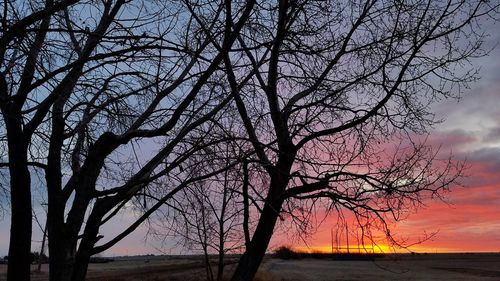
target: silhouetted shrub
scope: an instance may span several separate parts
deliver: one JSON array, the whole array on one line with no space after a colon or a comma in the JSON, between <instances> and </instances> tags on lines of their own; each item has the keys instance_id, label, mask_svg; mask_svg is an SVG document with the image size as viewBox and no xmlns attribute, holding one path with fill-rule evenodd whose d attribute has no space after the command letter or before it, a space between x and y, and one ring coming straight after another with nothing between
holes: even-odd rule
<instances>
[{"instance_id":1,"label":"silhouetted shrub","mask_svg":"<svg viewBox=\"0 0 500 281\"><path fill-rule=\"evenodd\" d=\"M111 258L95 257L91 257L89 261L89 263L107 263L112 262L115 260Z\"/></svg>"},{"instance_id":2,"label":"silhouetted shrub","mask_svg":"<svg viewBox=\"0 0 500 281\"><path fill-rule=\"evenodd\" d=\"M37 252L31 252L30 256L31 260L31 263L37 263L39 260L39 258L42 263L47 263L48 261L48 257L44 254L42 253L40 257L40 254Z\"/></svg>"},{"instance_id":3,"label":"silhouetted shrub","mask_svg":"<svg viewBox=\"0 0 500 281\"><path fill-rule=\"evenodd\" d=\"M274 253L274 257L277 258L288 260L289 259L296 259L300 258L300 255L296 252L285 246L282 246L277 249L276 249Z\"/></svg>"}]
</instances>

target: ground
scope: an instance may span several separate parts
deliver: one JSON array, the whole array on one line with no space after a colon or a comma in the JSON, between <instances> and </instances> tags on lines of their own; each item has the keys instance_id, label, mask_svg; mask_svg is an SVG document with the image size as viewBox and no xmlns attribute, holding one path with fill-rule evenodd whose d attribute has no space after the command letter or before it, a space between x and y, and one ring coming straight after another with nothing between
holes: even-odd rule
<instances>
[{"instance_id":1,"label":"ground","mask_svg":"<svg viewBox=\"0 0 500 281\"><path fill-rule=\"evenodd\" d=\"M327 259L317 259L285 260L267 258L261 268L257 279L261 281L329 281L340 280L344 281L373 280L410 280L418 281L437 280L472 281L476 280L487 281L500 280L500 253L498 254L442 254L420 255L393 255L371 261L360 261L348 260L338 261ZM143 257L130 260L121 259L114 262L103 264L90 264L87 281L178 281L185 280L200 281L204 279L205 271L200 259L189 257ZM45 264L41 273L33 273L33 281L47 281L47 270ZM6 265L0 265L0 280L5 280Z\"/></svg>"},{"instance_id":2,"label":"ground","mask_svg":"<svg viewBox=\"0 0 500 281\"><path fill-rule=\"evenodd\" d=\"M414 256L408 255L390 256L372 261L340 261L305 259L301 260L280 260L274 259L270 260L263 266L264 270L279 276L279 280L293 281L340 280L374 280L446 280L462 281L479 280L500 280L500 255L486 255L482 254L466 255L437 255Z\"/></svg>"}]
</instances>

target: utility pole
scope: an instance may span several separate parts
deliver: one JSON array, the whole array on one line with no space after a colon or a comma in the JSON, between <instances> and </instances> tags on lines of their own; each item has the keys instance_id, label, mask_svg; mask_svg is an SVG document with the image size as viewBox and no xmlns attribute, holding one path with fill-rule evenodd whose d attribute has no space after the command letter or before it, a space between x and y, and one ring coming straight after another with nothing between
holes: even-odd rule
<instances>
[{"instance_id":1,"label":"utility pole","mask_svg":"<svg viewBox=\"0 0 500 281\"><path fill-rule=\"evenodd\" d=\"M333 228L331 228L331 253L333 256L334 252L334 247L333 232Z\"/></svg>"},{"instance_id":2,"label":"utility pole","mask_svg":"<svg viewBox=\"0 0 500 281\"><path fill-rule=\"evenodd\" d=\"M348 255L350 253L349 248L349 237L348 226L346 222L345 226L346 230L346 237L347 247L347 251Z\"/></svg>"}]
</instances>

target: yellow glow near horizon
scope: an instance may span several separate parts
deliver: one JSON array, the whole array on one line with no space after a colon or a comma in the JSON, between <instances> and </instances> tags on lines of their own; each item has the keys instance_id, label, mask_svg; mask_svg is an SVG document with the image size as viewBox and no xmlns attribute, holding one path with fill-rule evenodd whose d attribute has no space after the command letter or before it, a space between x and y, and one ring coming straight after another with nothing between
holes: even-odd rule
<instances>
[{"instance_id":1,"label":"yellow glow near horizon","mask_svg":"<svg viewBox=\"0 0 500 281\"><path fill-rule=\"evenodd\" d=\"M421 253L455 253L464 252L457 249L452 248L438 247L425 247L420 245L416 245L409 248L408 249L392 247L388 245L359 246L350 245L348 252L346 245L341 245L337 248L333 247L333 252L331 245L315 245L313 246L292 246L291 249L298 252L309 253L328 253L326 254L335 253L360 253L364 254L379 253L408 253L412 252Z\"/></svg>"},{"instance_id":2,"label":"yellow glow near horizon","mask_svg":"<svg viewBox=\"0 0 500 281\"><path fill-rule=\"evenodd\" d=\"M357 247L359 246L353 246L347 247L347 245L340 245L332 249L331 245L318 245L316 246L294 246L291 248L295 251L309 253L362 253L366 254L377 253L387 253L395 251L390 246L384 245L363 246Z\"/></svg>"}]
</instances>

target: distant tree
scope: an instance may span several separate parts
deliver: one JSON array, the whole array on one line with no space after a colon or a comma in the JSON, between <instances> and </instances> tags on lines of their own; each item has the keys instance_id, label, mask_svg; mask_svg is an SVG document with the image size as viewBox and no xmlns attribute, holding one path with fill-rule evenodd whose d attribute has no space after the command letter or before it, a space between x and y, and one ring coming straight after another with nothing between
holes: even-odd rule
<instances>
[{"instance_id":1,"label":"distant tree","mask_svg":"<svg viewBox=\"0 0 500 281\"><path fill-rule=\"evenodd\" d=\"M235 253L241 250L245 242L242 229L244 210L241 205L242 197L240 190L243 183L241 177L239 162L231 157L237 154L238 148L221 145L211 147L210 151L200 154L200 158L194 157L188 161L198 162L203 161L209 162L212 170L214 166L219 166L218 170L224 171L204 180L195 183L178 192L167 204L169 206L157 215L158 220L163 223L160 228L155 229L159 237L163 238L166 233L190 251L195 253L199 252L203 253L206 268L207 280L222 280L226 262L225 258L227 253ZM208 173L200 166L190 166L196 169L193 173L202 175ZM214 274L213 262L217 262L217 275ZM217 135L214 129L213 134Z\"/></svg>"},{"instance_id":2,"label":"distant tree","mask_svg":"<svg viewBox=\"0 0 500 281\"><path fill-rule=\"evenodd\" d=\"M297 259L299 255L289 247L285 246L281 246L274 251L274 257L287 260L290 259Z\"/></svg>"},{"instance_id":3,"label":"distant tree","mask_svg":"<svg viewBox=\"0 0 500 281\"><path fill-rule=\"evenodd\" d=\"M31 263L37 263L39 262L44 263L48 261L49 260L47 256L44 254L43 253L41 254L37 252L31 252L30 256L31 258Z\"/></svg>"}]
</instances>

